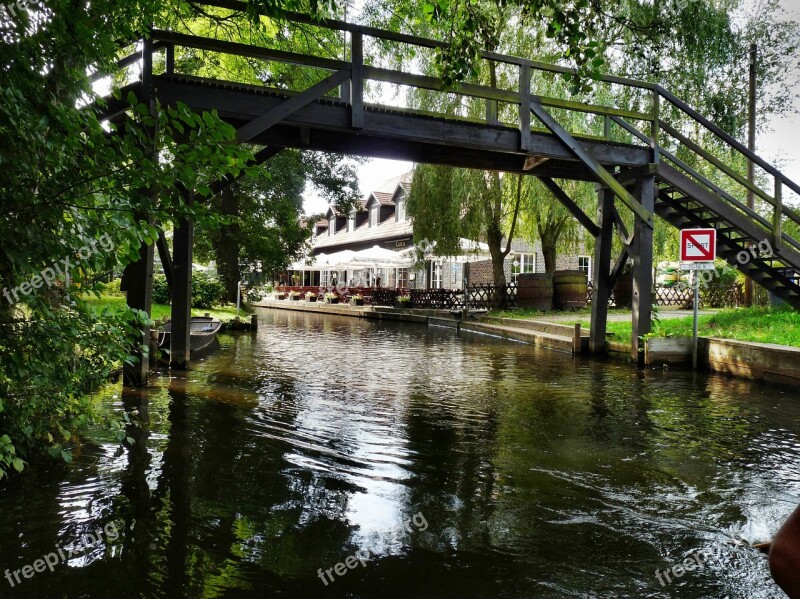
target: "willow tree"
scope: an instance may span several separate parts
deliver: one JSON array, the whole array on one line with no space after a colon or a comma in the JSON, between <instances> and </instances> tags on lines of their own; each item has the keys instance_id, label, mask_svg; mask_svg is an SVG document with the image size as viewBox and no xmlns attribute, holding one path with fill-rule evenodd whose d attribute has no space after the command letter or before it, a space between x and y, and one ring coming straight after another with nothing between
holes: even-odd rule
<instances>
[{"instance_id":1,"label":"willow tree","mask_svg":"<svg viewBox=\"0 0 800 599\"><path fill-rule=\"evenodd\" d=\"M461 239L480 240L487 243L491 257L494 285L505 285L504 261L511 248L510 240L515 236L521 200L520 187L509 193L508 185L498 172L465 169L436 165L418 165L415 169L407 206L409 215L414 221L414 241L419 242L424 240L435 242L435 254L442 256L454 256L461 253Z\"/></svg>"}]
</instances>

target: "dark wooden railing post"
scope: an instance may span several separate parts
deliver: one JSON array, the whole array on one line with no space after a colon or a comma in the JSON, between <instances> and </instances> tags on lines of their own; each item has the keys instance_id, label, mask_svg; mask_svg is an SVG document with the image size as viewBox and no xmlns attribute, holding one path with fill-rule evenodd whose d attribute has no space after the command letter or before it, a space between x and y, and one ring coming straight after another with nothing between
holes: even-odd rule
<instances>
[{"instance_id":1,"label":"dark wooden railing post","mask_svg":"<svg viewBox=\"0 0 800 599\"><path fill-rule=\"evenodd\" d=\"M652 90L652 117L653 119L651 125L651 145L653 152L653 164L659 165L660 159L659 141L660 133L660 95L657 89Z\"/></svg>"},{"instance_id":2,"label":"dark wooden railing post","mask_svg":"<svg viewBox=\"0 0 800 599\"><path fill-rule=\"evenodd\" d=\"M166 47L166 53L165 70L166 74L170 75L174 73L175 69L175 48L174 44L168 44Z\"/></svg>"},{"instance_id":3,"label":"dark wooden railing post","mask_svg":"<svg viewBox=\"0 0 800 599\"><path fill-rule=\"evenodd\" d=\"M353 32L351 39L351 57L352 71L350 92L351 96L350 101L351 105L352 117L351 124L354 129L361 129L364 125L363 87L363 38L361 32Z\"/></svg>"},{"instance_id":4,"label":"dark wooden railing post","mask_svg":"<svg viewBox=\"0 0 800 599\"><path fill-rule=\"evenodd\" d=\"M531 112L530 108L531 96L531 69L529 64L522 64L519 68L520 72L519 79L520 108L519 110L520 132L520 149L524 151L530 150L531 144Z\"/></svg>"},{"instance_id":5,"label":"dark wooden railing post","mask_svg":"<svg viewBox=\"0 0 800 599\"><path fill-rule=\"evenodd\" d=\"M781 179L775 176L775 203L773 217L773 252L779 251L781 246L782 230L783 202L783 187Z\"/></svg>"}]
</instances>

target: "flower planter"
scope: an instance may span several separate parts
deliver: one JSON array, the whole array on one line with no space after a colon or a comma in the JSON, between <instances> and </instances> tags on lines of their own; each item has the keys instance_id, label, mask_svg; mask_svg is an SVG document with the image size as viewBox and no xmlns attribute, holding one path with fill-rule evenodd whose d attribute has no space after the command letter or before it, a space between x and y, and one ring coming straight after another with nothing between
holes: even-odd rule
<instances>
[{"instance_id":1,"label":"flower planter","mask_svg":"<svg viewBox=\"0 0 800 599\"><path fill-rule=\"evenodd\" d=\"M337 298L329 298L325 300L325 303L330 304L337 304L339 303L339 299Z\"/></svg>"},{"instance_id":2,"label":"flower planter","mask_svg":"<svg viewBox=\"0 0 800 599\"><path fill-rule=\"evenodd\" d=\"M395 301L395 307L401 309L409 309L411 306L411 302L409 301Z\"/></svg>"},{"instance_id":3,"label":"flower planter","mask_svg":"<svg viewBox=\"0 0 800 599\"><path fill-rule=\"evenodd\" d=\"M313 295L311 296L307 296L305 301L313 303L317 301L317 297Z\"/></svg>"},{"instance_id":4,"label":"flower planter","mask_svg":"<svg viewBox=\"0 0 800 599\"><path fill-rule=\"evenodd\" d=\"M291 299L294 301L298 301L302 298L298 295L295 295L294 297L293 295Z\"/></svg>"},{"instance_id":5,"label":"flower planter","mask_svg":"<svg viewBox=\"0 0 800 599\"><path fill-rule=\"evenodd\" d=\"M282 293L280 293L276 295L276 299L279 300L284 300L286 296Z\"/></svg>"},{"instance_id":6,"label":"flower planter","mask_svg":"<svg viewBox=\"0 0 800 599\"><path fill-rule=\"evenodd\" d=\"M351 301L354 306L362 306L364 305L364 301L363 298L358 299L354 298Z\"/></svg>"}]
</instances>

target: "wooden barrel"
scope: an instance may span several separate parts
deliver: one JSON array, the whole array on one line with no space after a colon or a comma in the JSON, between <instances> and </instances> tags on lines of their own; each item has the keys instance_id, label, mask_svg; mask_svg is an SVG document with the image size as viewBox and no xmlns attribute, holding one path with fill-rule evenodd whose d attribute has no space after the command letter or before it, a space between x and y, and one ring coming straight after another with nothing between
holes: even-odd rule
<instances>
[{"instance_id":1,"label":"wooden barrel","mask_svg":"<svg viewBox=\"0 0 800 599\"><path fill-rule=\"evenodd\" d=\"M619 308L631 308L633 291L632 276L630 273L621 273L613 288L614 298L614 305Z\"/></svg>"},{"instance_id":2,"label":"wooden barrel","mask_svg":"<svg viewBox=\"0 0 800 599\"><path fill-rule=\"evenodd\" d=\"M553 299L553 280L551 274L543 273L525 273L518 275L517 284L517 300L520 308L531 308L544 311L552 309Z\"/></svg>"},{"instance_id":3,"label":"wooden barrel","mask_svg":"<svg viewBox=\"0 0 800 599\"><path fill-rule=\"evenodd\" d=\"M566 270L562 271L556 271L553 275L553 299L554 307L558 309L564 309L585 308L587 305L587 299L588 285L587 276L583 271L577 270Z\"/></svg>"}]
</instances>

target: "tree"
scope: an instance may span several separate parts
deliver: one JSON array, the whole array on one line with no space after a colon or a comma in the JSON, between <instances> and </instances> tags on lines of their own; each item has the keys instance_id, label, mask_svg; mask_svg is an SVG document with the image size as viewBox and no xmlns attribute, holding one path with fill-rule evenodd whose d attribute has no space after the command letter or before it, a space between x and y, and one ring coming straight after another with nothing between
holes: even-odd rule
<instances>
[{"instance_id":1,"label":"tree","mask_svg":"<svg viewBox=\"0 0 800 599\"><path fill-rule=\"evenodd\" d=\"M0 286L4 290L0 312L0 479L11 470L18 471L42 449L69 460L68 443L92 414L87 393L108 378L109 372L139 348L140 330L148 315L131 311L99 312L85 299L88 292L101 290L94 281L99 273L118 271L138 257L140 244L152 244L158 233L152 222L170 223L186 216L210 223L218 219L202 206L187 207L178 191L180 186L206 193L210 183L223 177L241 175L251 152L231 144L235 131L212 114L196 115L183 106L150 108L133 97L121 98L131 104L124 128L102 125L99 114L102 107L87 75L90 69L114 71L121 40L135 39L174 8L172 2L69 2L56 0L7 13L0 23L0 209Z\"/></svg>"},{"instance_id":2,"label":"tree","mask_svg":"<svg viewBox=\"0 0 800 599\"><path fill-rule=\"evenodd\" d=\"M228 301L236 301L237 287L244 271L276 272L285 269L289 263L302 257L306 252L311 228L306 220L301 220L303 205L303 193L309 181L319 194L341 210L347 210L359 197L354 161L337 155L285 149L264 164L265 176L257 178L242 178L212 202L212 210L232 219L231 223L216 227L202 227L196 243L199 257L217 260L218 271L225 287Z\"/></svg>"},{"instance_id":3,"label":"tree","mask_svg":"<svg viewBox=\"0 0 800 599\"><path fill-rule=\"evenodd\" d=\"M460 239L484 240L488 244L492 262L494 284L500 286L505 285L504 261L510 250L510 240L514 235L521 201L520 186L510 191L498 172L489 172L434 165L417 165L415 170L408 202L408 212L414 221L414 233L415 243L424 240L435 241L435 254L442 256L452 256L460 254Z\"/></svg>"}]
</instances>

